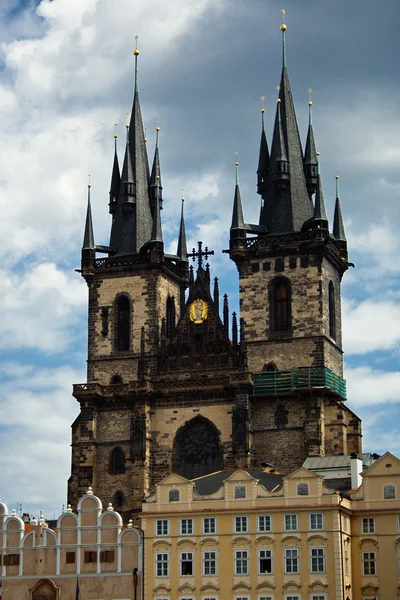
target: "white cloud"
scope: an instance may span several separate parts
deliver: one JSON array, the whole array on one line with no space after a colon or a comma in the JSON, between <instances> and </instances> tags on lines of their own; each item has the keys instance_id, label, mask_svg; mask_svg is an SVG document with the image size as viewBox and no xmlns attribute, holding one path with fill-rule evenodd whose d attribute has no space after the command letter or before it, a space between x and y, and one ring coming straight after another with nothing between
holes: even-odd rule
<instances>
[{"instance_id":1,"label":"white cloud","mask_svg":"<svg viewBox=\"0 0 400 600\"><path fill-rule=\"evenodd\" d=\"M393 301L368 299L358 302L344 298L342 305L343 331L343 346L347 355L364 354L378 350L390 350L396 348L400 341L400 304Z\"/></svg>"},{"instance_id":2,"label":"white cloud","mask_svg":"<svg viewBox=\"0 0 400 600\"><path fill-rule=\"evenodd\" d=\"M397 403L400 403L400 371L392 371L376 370L369 366L361 366L353 368L346 367L345 372L347 383L347 394L351 404L359 407L364 406L374 406Z\"/></svg>"},{"instance_id":3,"label":"white cloud","mask_svg":"<svg viewBox=\"0 0 400 600\"><path fill-rule=\"evenodd\" d=\"M62 352L73 339L73 325L76 324L86 303L87 292L85 283L76 275L71 277L57 268L54 263L43 263L24 274L11 274L6 271L0 271L0 295L2 299L2 310L0 314L0 330L1 348L35 348L45 352Z\"/></svg>"}]
</instances>

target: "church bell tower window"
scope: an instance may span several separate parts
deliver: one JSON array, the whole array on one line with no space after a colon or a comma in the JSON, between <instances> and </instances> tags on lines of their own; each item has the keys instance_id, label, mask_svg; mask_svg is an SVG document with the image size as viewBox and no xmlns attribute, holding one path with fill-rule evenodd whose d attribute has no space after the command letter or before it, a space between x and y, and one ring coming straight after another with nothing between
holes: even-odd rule
<instances>
[{"instance_id":1,"label":"church bell tower window","mask_svg":"<svg viewBox=\"0 0 400 600\"><path fill-rule=\"evenodd\" d=\"M291 329L291 296L290 283L288 279L284 277L278 277L271 282L269 292L270 324L271 333L289 332Z\"/></svg>"},{"instance_id":2,"label":"church bell tower window","mask_svg":"<svg viewBox=\"0 0 400 600\"><path fill-rule=\"evenodd\" d=\"M336 340L336 325L335 302L335 293L332 281L330 281L329 284L329 334L332 339Z\"/></svg>"},{"instance_id":3,"label":"church bell tower window","mask_svg":"<svg viewBox=\"0 0 400 600\"><path fill-rule=\"evenodd\" d=\"M116 315L115 324L115 342L116 350L120 352L125 352L130 350L130 315L131 311L130 306L130 302L127 296L122 296L117 299L115 306Z\"/></svg>"}]
</instances>

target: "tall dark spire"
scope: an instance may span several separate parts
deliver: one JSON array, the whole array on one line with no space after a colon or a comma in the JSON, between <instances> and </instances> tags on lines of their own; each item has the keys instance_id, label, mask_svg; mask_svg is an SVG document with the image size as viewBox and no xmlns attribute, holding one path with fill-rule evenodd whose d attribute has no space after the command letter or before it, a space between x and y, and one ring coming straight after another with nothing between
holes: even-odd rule
<instances>
[{"instance_id":1,"label":"tall dark spire","mask_svg":"<svg viewBox=\"0 0 400 600\"><path fill-rule=\"evenodd\" d=\"M117 135L115 131L114 138L114 157L110 188L109 197L109 211L111 214L115 214L117 205L117 200L119 192L121 179L117 151ZM117 126L115 123L115 127Z\"/></svg>"},{"instance_id":2,"label":"tall dark spire","mask_svg":"<svg viewBox=\"0 0 400 600\"><path fill-rule=\"evenodd\" d=\"M339 177L340 176L336 175L336 198L334 214L333 229L333 235L338 241L347 242L346 237L343 220L340 201L339 188Z\"/></svg>"},{"instance_id":3,"label":"tall dark spire","mask_svg":"<svg viewBox=\"0 0 400 600\"><path fill-rule=\"evenodd\" d=\"M185 227L184 214L184 198L182 197L181 213L180 226L178 242L177 249L177 255L181 262L188 262L187 250L186 237Z\"/></svg>"},{"instance_id":4,"label":"tall dark spire","mask_svg":"<svg viewBox=\"0 0 400 600\"><path fill-rule=\"evenodd\" d=\"M281 26L282 36L283 60L281 79L279 89L279 100L276 117L274 135L265 190L263 194L264 204L259 224L266 226L268 233L278 233L300 231L304 223L312 217L312 213L303 170L303 154L286 64L286 26L283 22ZM286 150L287 166L288 171L286 175L283 169L285 166L284 162L280 164L279 158L283 158L282 149Z\"/></svg>"},{"instance_id":5,"label":"tall dark spire","mask_svg":"<svg viewBox=\"0 0 400 600\"><path fill-rule=\"evenodd\" d=\"M304 160L304 171L307 189L310 201L312 204L312 195L317 191L317 175L318 165L315 140L314 135L312 121L312 102L310 98L308 105L309 105L309 123L306 141ZM310 94L311 90L309 90Z\"/></svg>"},{"instance_id":6,"label":"tall dark spire","mask_svg":"<svg viewBox=\"0 0 400 600\"><path fill-rule=\"evenodd\" d=\"M324 200L320 170L320 162L318 162L317 184L315 200L315 206L313 220L313 227L320 229L329 229L328 219L327 219Z\"/></svg>"},{"instance_id":7,"label":"tall dark spire","mask_svg":"<svg viewBox=\"0 0 400 600\"><path fill-rule=\"evenodd\" d=\"M156 179L156 202L154 212L153 224L152 229L151 238L151 242L163 243L163 239L161 222L160 201L159 196L160 192L159 183L159 176L157 172Z\"/></svg>"},{"instance_id":8,"label":"tall dark spire","mask_svg":"<svg viewBox=\"0 0 400 600\"><path fill-rule=\"evenodd\" d=\"M245 226L243 214L242 204L239 185L238 168L239 164L237 160L235 163L236 173L236 181L234 199L233 210L232 217L231 230L245 230Z\"/></svg>"},{"instance_id":9,"label":"tall dark spire","mask_svg":"<svg viewBox=\"0 0 400 600\"><path fill-rule=\"evenodd\" d=\"M89 182L88 187L88 192L87 209L85 227L82 250L90 250L94 251L95 248L92 218L91 207L90 195L91 189L91 185Z\"/></svg>"},{"instance_id":10,"label":"tall dark spire","mask_svg":"<svg viewBox=\"0 0 400 600\"><path fill-rule=\"evenodd\" d=\"M160 129L159 124L156 128L156 140L154 156L150 178L149 187L149 194L151 210L153 217L154 215L154 211L156 195L157 180L156 177L158 173L159 177L159 198L161 209L162 207L162 189L161 174L159 152L159 133Z\"/></svg>"},{"instance_id":11,"label":"tall dark spire","mask_svg":"<svg viewBox=\"0 0 400 600\"><path fill-rule=\"evenodd\" d=\"M257 172L257 193L262 195L265 190L265 187L269 164L269 153L267 139L265 131L264 120L264 114L265 110L263 104L262 106L261 110L262 128L260 146L259 156L259 160ZM264 99L262 95L261 99L263 103Z\"/></svg>"}]
</instances>

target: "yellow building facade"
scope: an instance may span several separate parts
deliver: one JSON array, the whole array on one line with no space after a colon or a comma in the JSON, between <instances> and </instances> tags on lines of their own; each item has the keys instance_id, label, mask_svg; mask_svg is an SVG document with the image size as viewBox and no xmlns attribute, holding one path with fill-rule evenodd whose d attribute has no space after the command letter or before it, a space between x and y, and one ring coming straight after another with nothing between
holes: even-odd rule
<instances>
[{"instance_id":1,"label":"yellow building facade","mask_svg":"<svg viewBox=\"0 0 400 600\"><path fill-rule=\"evenodd\" d=\"M3 600L69 600L77 598L81 600L137 600L141 597L142 563L142 540L140 531L134 528L131 522L124 528L119 514L110 506L104 512L100 499L90 490L80 500L75 514L70 507L59 517L56 528L50 529L43 518L26 523L13 510L10 515L5 503L0 503L0 556Z\"/></svg>"},{"instance_id":2,"label":"yellow building facade","mask_svg":"<svg viewBox=\"0 0 400 600\"><path fill-rule=\"evenodd\" d=\"M232 473L220 473L189 481L173 473L156 486L156 492L143 504L142 527L144 532L145 586L145 600L318 600L391 600L399 597L400 505L397 494L400 490L400 461L388 452L365 472L361 486L350 498L326 487L323 477L302 468L283 478L274 473L239 470ZM367 528L367 523L372 532L362 533L362 527ZM387 498L383 495L394 494L395 498Z\"/></svg>"}]
</instances>

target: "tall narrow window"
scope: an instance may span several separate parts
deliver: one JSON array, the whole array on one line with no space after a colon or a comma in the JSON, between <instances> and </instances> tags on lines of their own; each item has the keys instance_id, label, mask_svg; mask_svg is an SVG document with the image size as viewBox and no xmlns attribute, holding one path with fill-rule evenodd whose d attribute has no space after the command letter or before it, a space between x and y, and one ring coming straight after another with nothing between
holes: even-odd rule
<instances>
[{"instance_id":1,"label":"tall narrow window","mask_svg":"<svg viewBox=\"0 0 400 600\"><path fill-rule=\"evenodd\" d=\"M284 277L277 277L271 282L269 290L270 325L271 333L289 332L291 328L291 298L290 283L288 279Z\"/></svg>"},{"instance_id":2,"label":"tall narrow window","mask_svg":"<svg viewBox=\"0 0 400 600\"><path fill-rule=\"evenodd\" d=\"M123 473L125 470L125 456L123 450L119 447L115 447L117 448L114 448L111 454L111 472L114 473Z\"/></svg>"},{"instance_id":3,"label":"tall narrow window","mask_svg":"<svg viewBox=\"0 0 400 600\"><path fill-rule=\"evenodd\" d=\"M175 298L172 296L168 296L166 304L166 334L168 338L170 338L175 327L176 316L175 309Z\"/></svg>"},{"instance_id":4,"label":"tall narrow window","mask_svg":"<svg viewBox=\"0 0 400 600\"><path fill-rule=\"evenodd\" d=\"M121 296L117 301L115 306L116 314L115 329L116 327L116 351L129 351L130 347L130 304L129 299L125 296Z\"/></svg>"},{"instance_id":5,"label":"tall narrow window","mask_svg":"<svg viewBox=\"0 0 400 600\"><path fill-rule=\"evenodd\" d=\"M334 286L331 280L329 283L329 334L332 339L336 340L336 323L335 302L335 295Z\"/></svg>"}]
</instances>

